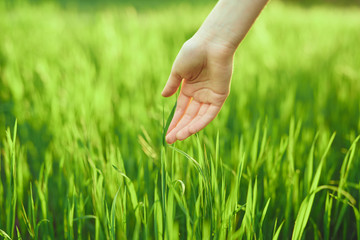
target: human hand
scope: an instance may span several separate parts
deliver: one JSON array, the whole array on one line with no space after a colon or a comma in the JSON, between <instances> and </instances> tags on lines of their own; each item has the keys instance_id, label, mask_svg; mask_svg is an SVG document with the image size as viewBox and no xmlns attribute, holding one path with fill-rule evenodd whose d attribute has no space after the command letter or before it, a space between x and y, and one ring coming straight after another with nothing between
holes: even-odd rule
<instances>
[{"instance_id":1,"label":"human hand","mask_svg":"<svg viewBox=\"0 0 360 240\"><path fill-rule=\"evenodd\" d=\"M201 130L206 126L216 117L229 94L233 63L233 55L235 50L227 46L212 42L195 35L195 36L186 42L181 49L173 65L170 76L162 93L162 96L168 97L174 94L182 82L181 90L177 102L177 106L172 120L169 126L166 136L166 141L171 144L178 140L183 140L195 133Z\"/></svg>"}]
</instances>

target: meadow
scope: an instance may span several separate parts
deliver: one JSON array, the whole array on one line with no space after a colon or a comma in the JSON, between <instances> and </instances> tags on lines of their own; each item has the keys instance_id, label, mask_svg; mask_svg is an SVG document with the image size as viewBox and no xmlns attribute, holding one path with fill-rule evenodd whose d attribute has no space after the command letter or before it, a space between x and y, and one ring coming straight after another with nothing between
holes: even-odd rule
<instances>
[{"instance_id":1,"label":"meadow","mask_svg":"<svg viewBox=\"0 0 360 240\"><path fill-rule=\"evenodd\" d=\"M183 43L194 34L215 2L194 4L190 2L165 4L155 7L135 7L128 4L83 9L75 6L62 7L54 3L37 5L23 4L8 6L0 2L0 238L7 239L324 239L360 239L360 9L329 6L302 7L273 1L265 9L236 53L231 92L220 114L206 129L182 142L167 146L163 136L177 96L165 100L160 94L170 72L172 63Z\"/></svg>"}]
</instances>

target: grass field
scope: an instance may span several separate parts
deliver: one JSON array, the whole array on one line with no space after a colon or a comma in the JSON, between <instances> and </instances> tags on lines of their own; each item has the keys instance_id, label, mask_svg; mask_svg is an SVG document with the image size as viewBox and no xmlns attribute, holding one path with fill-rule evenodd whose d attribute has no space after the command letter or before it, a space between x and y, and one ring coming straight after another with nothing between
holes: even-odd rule
<instances>
[{"instance_id":1,"label":"grass field","mask_svg":"<svg viewBox=\"0 0 360 240\"><path fill-rule=\"evenodd\" d=\"M218 117L203 131L187 140L170 146L163 143L163 130L176 98L163 99L160 94L170 72L172 62L184 41L193 35L214 4L178 4L139 9L129 6L106 7L98 9L61 8L55 5L0 7L0 230L0 238L13 239L290 239L360 239L360 43L360 8L315 7L311 8L284 5L275 1L268 5L236 53L231 93Z\"/></svg>"}]
</instances>

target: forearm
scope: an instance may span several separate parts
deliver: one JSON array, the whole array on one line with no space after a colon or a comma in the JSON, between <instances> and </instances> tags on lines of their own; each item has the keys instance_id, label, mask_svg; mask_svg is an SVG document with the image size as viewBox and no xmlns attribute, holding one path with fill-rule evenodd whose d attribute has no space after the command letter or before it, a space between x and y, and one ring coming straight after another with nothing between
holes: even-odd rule
<instances>
[{"instance_id":1,"label":"forearm","mask_svg":"<svg viewBox=\"0 0 360 240\"><path fill-rule=\"evenodd\" d=\"M269 0L219 0L219 1L204 22L195 35L213 44L227 48L230 52L234 52L249 30L259 14L268 1Z\"/></svg>"}]
</instances>

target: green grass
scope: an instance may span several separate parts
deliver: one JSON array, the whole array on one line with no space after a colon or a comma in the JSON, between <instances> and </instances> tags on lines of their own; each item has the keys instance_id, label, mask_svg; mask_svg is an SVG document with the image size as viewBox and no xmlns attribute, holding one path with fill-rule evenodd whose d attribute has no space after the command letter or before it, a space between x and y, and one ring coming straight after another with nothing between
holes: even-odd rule
<instances>
[{"instance_id":1,"label":"green grass","mask_svg":"<svg viewBox=\"0 0 360 240\"><path fill-rule=\"evenodd\" d=\"M237 52L230 96L219 116L205 130L185 141L168 147L163 140L163 133L176 98L163 99L160 94L169 74L172 62L184 41L191 37L211 9L212 5L167 5L161 8L107 7L97 10L63 9L55 5L0 7L0 220L0 235L5 239L149 239L331 239L360 239L360 160L359 145L360 125L360 9L326 7L304 8L272 2L264 11Z\"/></svg>"}]
</instances>

